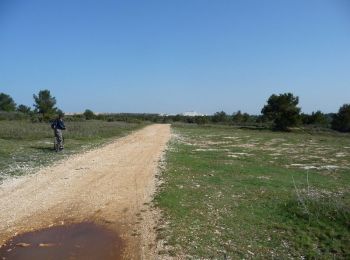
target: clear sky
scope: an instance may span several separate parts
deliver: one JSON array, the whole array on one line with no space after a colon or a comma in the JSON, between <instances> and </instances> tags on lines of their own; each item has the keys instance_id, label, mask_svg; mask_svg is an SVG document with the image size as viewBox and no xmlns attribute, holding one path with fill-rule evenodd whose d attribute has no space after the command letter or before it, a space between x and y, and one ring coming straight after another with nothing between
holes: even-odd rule
<instances>
[{"instance_id":1,"label":"clear sky","mask_svg":"<svg viewBox=\"0 0 350 260\"><path fill-rule=\"evenodd\" d=\"M268 97L274 93L291 92L300 97L300 105L305 113L317 110L325 112L336 112L341 105L350 102L350 0L145 0L141 1L127 0L120 1L114 0L0 0L0 91L11 95L18 104L33 105L32 95L42 89L49 89L57 99L59 107L66 112L78 112L89 108L96 112L144 112L179 113L192 110L204 113L211 113L222 110L231 113L240 109L245 112L259 114Z\"/></svg>"}]
</instances>

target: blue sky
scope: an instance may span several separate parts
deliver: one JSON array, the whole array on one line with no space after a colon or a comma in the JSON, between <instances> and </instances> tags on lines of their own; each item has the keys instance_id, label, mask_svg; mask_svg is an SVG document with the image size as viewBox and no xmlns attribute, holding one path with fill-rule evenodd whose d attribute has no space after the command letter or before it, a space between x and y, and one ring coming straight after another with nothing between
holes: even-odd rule
<instances>
[{"instance_id":1,"label":"blue sky","mask_svg":"<svg viewBox=\"0 0 350 260\"><path fill-rule=\"evenodd\" d=\"M300 105L305 113L317 110L334 113L343 103L350 103L350 1L346 0L148 0L141 1L71 0L50 1L43 0L0 0L0 91L11 95L18 104L33 105L32 95L42 89L49 89L57 99L59 107L68 112L82 111L88 108L98 112L145 112L178 113L192 110L208 114L222 110L230 113L240 110L258 115L269 96L274 93L291 92L300 97Z\"/></svg>"}]
</instances>

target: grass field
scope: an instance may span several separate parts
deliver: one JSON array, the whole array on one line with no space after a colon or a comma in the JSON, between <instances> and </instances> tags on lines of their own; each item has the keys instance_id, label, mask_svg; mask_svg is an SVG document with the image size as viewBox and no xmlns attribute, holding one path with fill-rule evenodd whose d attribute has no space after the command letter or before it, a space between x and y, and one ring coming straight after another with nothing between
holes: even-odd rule
<instances>
[{"instance_id":1,"label":"grass field","mask_svg":"<svg viewBox=\"0 0 350 260\"><path fill-rule=\"evenodd\" d=\"M34 123L23 121L0 121L0 182L4 179L10 176L16 176L31 173L39 169L38 167L44 166L66 157L69 155L95 147L103 143L107 142L113 138L125 135L141 127L141 124L132 124L117 122L94 121L72 122L66 122L67 129L64 133L65 143L65 150L56 154L53 150L53 131L48 123Z\"/></svg>"},{"instance_id":2,"label":"grass field","mask_svg":"<svg viewBox=\"0 0 350 260\"><path fill-rule=\"evenodd\" d=\"M174 137L166 156L166 165L161 176L163 183L156 199L156 203L163 211L167 228L161 229L159 237L165 239L170 248L161 253L173 255L184 254L190 258L229 259L255 258L342 259L350 259L350 135L331 133L281 133L277 132L241 129L229 127L203 127L186 125L173 127Z\"/></svg>"}]
</instances>

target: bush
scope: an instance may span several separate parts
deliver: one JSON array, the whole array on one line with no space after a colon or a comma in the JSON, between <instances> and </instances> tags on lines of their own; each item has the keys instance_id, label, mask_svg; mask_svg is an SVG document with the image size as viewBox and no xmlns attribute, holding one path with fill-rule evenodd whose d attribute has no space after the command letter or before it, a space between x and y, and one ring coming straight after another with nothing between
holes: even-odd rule
<instances>
[{"instance_id":1,"label":"bush","mask_svg":"<svg viewBox=\"0 0 350 260\"><path fill-rule=\"evenodd\" d=\"M8 112L0 111L0 121L7 120L26 120L30 119L30 116L26 114L19 112Z\"/></svg>"},{"instance_id":2,"label":"bush","mask_svg":"<svg viewBox=\"0 0 350 260\"><path fill-rule=\"evenodd\" d=\"M268 119L273 121L273 125L274 129L279 130L286 131L290 127L297 125L299 121L300 113L300 108L297 106L299 102L299 97L294 97L292 93L284 93L286 94L275 95L275 94L271 95L267 102L267 105L264 106L261 112Z\"/></svg>"},{"instance_id":3,"label":"bush","mask_svg":"<svg viewBox=\"0 0 350 260\"><path fill-rule=\"evenodd\" d=\"M301 119L302 123L308 125L327 126L329 125L330 121L328 116L324 114L320 111L315 111L317 112L312 112L312 114L311 115L307 114L301 114Z\"/></svg>"},{"instance_id":4,"label":"bush","mask_svg":"<svg viewBox=\"0 0 350 260\"><path fill-rule=\"evenodd\" d=\"M16 105L14 101L11 96L8 95L4 93L0 93L0 111L4 111L8 112L15 111L16 107Z\"/></svg>"},{"instance_id":5,"label":"bush","mask_svg":"<svg viewBox=\"0 0 350 260\"><path fill-rule=\"evenodd\" d=\"M337 114L334 114L332 122L332 128L339 131L344 132L350 132L350 104L344 104L339 110Z\"/></svg>"},{"instance_id":6,"label":"bush","mask_svg":"<svg viewBox=\"0 0 350 260\"><path fill-rule=\"evenodd\" d=\"M26 114L29 114L31 112L31 108L25 105L22 104L18 106L16 110L19 112Z\"/></svg>"},{"instance_id":7,"label":"bush","mask_svg":"<svg viewBox=\"0 0 350 260\"><path fill-rule=\"evenodd\" d=\"M86 109L84 113L82 114L84 115L86 120L90 120L95 118L95 115L93 111L89 109Z\"/></svg>"},{"instance_id":8,"label":"bush","mask_svg":"<svg viewBox=\"0 0 350 260\"><path fill-rule=\"evenodd\" d=\"M350 255L348 244L350 240L348 229L349 227L350 209L345 200L340 197L335 197L320 193L316 190L311 190L309 195L305 192L292 199L282 206L284 212L280 214L285 215L287 221L284 226L286 230L286 236L291 239L296 250L300 251L300 254L305 255L307 259L315 259L332 256L336 258L349 257Z\"/></svg>"},{"instance_id":9,"label":"bush","mask_svg":"<svg viewBox=\"0 0 350 260\"><path fill-rule=\"evenodd\" d=\"M194 119L195 123L199 124L197 125L202 125L208 123L208 118L205 116L195 116Z\"/></svg>"},{"instance_id":10,"label":"bush","mask_svg":"<svg viewBox=\"0 0 350 260\"><path fill-rule=\"evenodd\" d=\"M212 117L212 122L216 123L221 122L226 122L228 121L228 117L226 113L223 111L219 112L216 112Z\"/></svg>"},{"instance_id":11,"label":"bush","mask_svg":"<svg viewBox=\"0 0 350 260\"><path fill-rule=\"evenodd\" d=\"M55 107L56 103L56 98L52 96L49 90L40 90L37 96L34 93L33 97L35 102L34 106L35 106L36 113L37 112L41 114L40 120L48 121L53 119L55 116L57 112L57 108Z\"/></svg>"}]
</instances>

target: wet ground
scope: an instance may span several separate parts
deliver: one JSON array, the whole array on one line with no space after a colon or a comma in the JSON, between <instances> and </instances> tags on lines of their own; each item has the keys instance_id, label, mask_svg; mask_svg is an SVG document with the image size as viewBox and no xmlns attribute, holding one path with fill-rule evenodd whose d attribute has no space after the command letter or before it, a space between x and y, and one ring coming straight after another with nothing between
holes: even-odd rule
<instances>
[{"instance_id":1,"label":"wet ground","mask_svg":"<svg viewBox=\"0 0 350 260\"><path fill-rule=\"evenodd\" d=\"M122 254L123 244L121 238L115 233L103 227L90 222L86 222L76 224L57 226L18 235L10 240L0 248L0 260L23 259L34 259L38 260L57 259L79 259L94 260L100 259L109 260L122 259Z\"/></svg>"}]
</instances>

